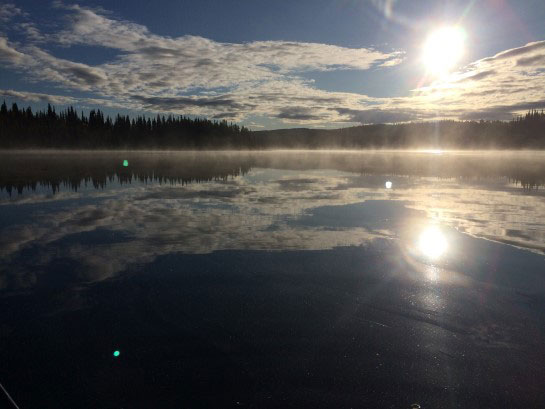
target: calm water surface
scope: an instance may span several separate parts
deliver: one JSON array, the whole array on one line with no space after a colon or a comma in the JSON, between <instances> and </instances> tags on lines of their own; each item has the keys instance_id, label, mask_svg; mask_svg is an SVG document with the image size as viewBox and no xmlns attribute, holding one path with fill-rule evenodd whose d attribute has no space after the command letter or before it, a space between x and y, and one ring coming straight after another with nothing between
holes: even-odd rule
<instances>
[{"instance_id":1,"label":"calm water surface","mask_svg":"<svg viewBox=\"0 0 545 409\"><path fill-rule=\"evenodd\" d=\"M137 153L103 152L83 153L3 152L0 160L0 380L20 407L113 408L296 407L329 408L410 408L413 403L425 408L544 407L545 397L545 153L281 152Z\"/></svg>"}]
</instances>

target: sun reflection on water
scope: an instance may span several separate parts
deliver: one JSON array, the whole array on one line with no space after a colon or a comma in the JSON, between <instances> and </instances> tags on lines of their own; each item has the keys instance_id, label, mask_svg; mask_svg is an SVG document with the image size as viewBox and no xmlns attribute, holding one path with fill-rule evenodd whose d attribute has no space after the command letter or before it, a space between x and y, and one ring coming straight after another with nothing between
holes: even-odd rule
<instances>
[{"instance_id":1,"label":"sun reflection on water","mask_svg":"<svg viewBox=\"0 0 545 409\"><path fill-rule=\"evenodd\" d=\"M448 246L446 238L443 234L435 225L424 230L420 235L418 241L418 248L422 254L426 257L431 260L435 260L439 258L446 251Z\"/></svg>"}]
</instances>

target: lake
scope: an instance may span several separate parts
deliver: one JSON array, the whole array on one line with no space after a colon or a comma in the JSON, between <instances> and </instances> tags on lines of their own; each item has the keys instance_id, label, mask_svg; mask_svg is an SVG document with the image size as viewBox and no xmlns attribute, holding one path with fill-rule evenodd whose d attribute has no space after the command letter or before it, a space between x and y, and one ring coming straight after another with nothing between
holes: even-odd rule
<instances>
[{"instance_id":1,"label":"lake","mask_svg":"<svg viewBox=\"0 0 545 409\"><path fill-rule=\"evenodd\" d=\"M0 152L0 381L21 408L53 407L80 408L282 408L527 408L545 405L545 152L361 152L345 151L193 152L28 152Z\"/></svg>"}]
</instances>

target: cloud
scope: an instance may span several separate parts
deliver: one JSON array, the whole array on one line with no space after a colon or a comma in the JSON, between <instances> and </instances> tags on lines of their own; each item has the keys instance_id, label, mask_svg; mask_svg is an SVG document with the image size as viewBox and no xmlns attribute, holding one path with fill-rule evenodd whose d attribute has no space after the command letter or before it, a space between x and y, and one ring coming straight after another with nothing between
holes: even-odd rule
<instances>
[{"instance_id":1,"label":"cloud","mask_svg":"<svg viewBox=\"0 0 545 409\"><path fill-rule=\"evenodd\" d=\"M487 62L497 60L511 59L518 56L523 55L537 51L545 51L545 41L540 41L529 43L523 46L503 51L491 57L482 60Z\"/></svg>"},{"instance_id":2,"label":"cloud","mask_svg":"<svg viewBox=\"0 0 545 409\"><path fill-rule=\"evenodd\" d=\"M98 67L92 67L88 65L67 60L55 57L43 50L33 45L24 48L24 52L21 52L14 48L4 37L0 37L0 59L6 62L17 69L27 72L32 79L37 80L44 80L63 85L73 89L84 90L98 89L97 87L106 80L106 75L102 69Z\"/></svg>"},{"instance_id":3,"label":"cloud","mask_svg":"<svg viewBox=\"0 0 545 409\"><path fill-rule=\"evenodd\" d=\"M543 101L545 85L545 41L540 41L527 44L523 46L503 51L493 56L476 61L445 79L415 90L412 99L399 101L401 106L410 101L414 110L426 109L436 111L437 116L460 119L480 119L507 120L529 109L540 109L544 107Z\"/></svg>"},{"instance_id":4,"label":"cloud","mask_svg":"<svg viewBox=\"0 0 545 409\"><path fill-rule=\"evenodd\" d=\"M7 38L3 37L0 37L0 60L12 65L18 65L23 63L26 58L25 54L18 51L9 44Z\"/></svg>"},{"instance_id":5,"label":"cloud","mask_svg":"<svg viewBox=\"0 0 545 409\"><path fill-rule=\"evenodd\" d=\"M492 76L496 74L496 71L492 70L486 70L488 71L483 71L475 73L472 73L469 75L460 79L460 81L478 81L485 78Z\"/></svg>"},{"instance_id":6,"label":"cloud","mask_svg":"<svg viewBox=\"0 0 545 409\"><path fill-rule=\"evenodd\" d=\"M403 62L403 58L392 58L390 59L389 59L380 64L379 67L390 67L398 65L402 63Z\"/></svg>"},{"instance_id":7,"label":"cloud","mask_svg":"<svg viewBox=\"0 0 545 409\"><path fill-rule=\"evenodd\" d=\"M0 4L0 23L6 24L6 28L12 27L21 32L26 36L27 40L38 42L43 41L44 37L40 32L34 23L28 20L29 14L25 12L20 8L10 3L5 4ZM0 29L0 35L4 30ZM13 20L19 20L17 21L11 21ZM18 17L18 19L14 18Z\"/></svg>"},{"instance_id":8,"label":"cloud","mask_svg":"<svg viewBox=\"0 0 545 409\"><path fill-rule=\"evenodd\" d=\"M221 113L214 114L212 117L212 119L225 119L225 120L229 119L237 121L240 117L241 114L236 112L219 112Z\"/></svg>"},{"instance_id":9,"label":"cloud","mask_svg":"<svg viewBox=\"0 0 545 409\"><path fill-rule=\"evenodd\" d=\"M234 109L239 108L256 106L253 104L249 104L243 105L236 102L232 99L217 97L145 97L138 95L133 95L132 99L143 103L146 109L161 110L182 110L185 108L193 106L198 107L225 107Z\"/></svg>"},{"instance_id":10,"label":"cloud","mask_svg":"<svg viewBox=\"0 0 545 409\"><path fill-rule=\"evenodd\" d=\"M114 18L103 10L56 2L56 6L65 12L66 26L58 32L46 36L47 41L69 47L75 45L107 47L118 52L117 56L106 63L94 66L58 58L33 44L5 50L11 60L17 60L17 67L27 73L32 80L49 82L65 88L95 92L101 97L114 98L126 108L241 119L250 114L270 116L291 121L329 121L334 115L325 105L342 103L346 95L337 95L313 89L312 81L300 78L300 74L307 71L324 71L348 69L364 70L377 66L401 63L401 52L386 53L370 48L350 48L326 44L280 41L257 41L246 43L222 43L201 37L188 35L174 38L152 34L145 26ZM26 27L28 37L40 38L40 31L33 31L34 26ZM317 102L315 113L301 113ZM307 106L298 110L293 101ZM216 89L223 89L224 93L217 93Z\"/></svg>"},{"instance_id":11,"label":"cloud","mask_svg":"<svg viewBox=\"0 0 545 409\"><path fill-rule=\"evenodd\" d=\"M321 126L343 123L351 124L358 123L400 122L436 119L460 119L484 115L483 119L507 119L523 107L526 101L542 101L545 84L545 41L533 42L474 62L447 77L416 89L406 96L391 98L377 98L355 93L320 90L309 76L316 71L365 70L381 70L402 63L404 56L402 51L383 52L372 48L351 48L328 44L287 41L255 41L244 43L225 43L202 37L189 35L171 37L154 34L145 26L121 19L103 9L55 2L64 24L60 30L45 34L18 8L9 7L4 15L21 15L26 20L13 29L26 36L26 42L14 43L0 36L0 59L10 67L24 73L30 81L51 83L63 90L92 92L96 101L128 109L250 121L258 117L273 118L282 123ZM45 44L69 47L103 47L113 50L114 56L107 61L96 65L60 58L45 49ZM75 101L81 103L92 103L89 98Z\"/></svg>"},{"instance_id":12,"label":"cloud","mask_svg":"<svg viewBox=\"0 0 545 409\"><path fill-rule=\"evenodd\" d=\"M422 114L408 110L403 111L401 110L393 110L371 109L359 110L344 108L332 108L341 115L347 116L347 122L358 122L364 124L377 124L384 123L407 122L416 119L421 118Z\"/></svg>"},{"instance_id":13,"label":"cloud","mask_svg":"<svg viewBox=\"0 0 545 409\"><path fill-rule=\"evenodd\" d=\"M314 111L310 108L298 107L290 107L292 108L282 109L277 115L276 113L275 117L283 119L294 120L299 121L318 120L322 120L322 117L317 115L313 114Z\"/></svg>"},{"instance_id":14,"label":"cloud","mask_svg":"<svg viewBox=\"0 0 545 409\"><path fill-rule=\"evenodd\" d=\"M44 79L66 85L76 89L82 90L99 89L98 86L106 82L107 75L101 67L95 67L55 57L47 52L42 50L35 46L28 48L29 53L35 60L37 64L33 66L32 75L38 79Z\"/></svg>"},{"instance_id":15,"label":"cloud","mask_svg":"<svg viewBox=\"0 0 545 409\"><path fill-rule=\"evenodd\" d=\"M35 102L47 102L53 104L74 104L77 100L71 97L56 95L52 95L40 93L26 92L22 91L8 90L0 90L0 94L1 96L14 98L20 100Z\"/></svg>"},{"instance_id":16,"label":"cloud","mask_svg":"<svg viewBox=\"0 0 545 409\"><path fill-rule=\"evenodd\" d=\"M525 102L509 105L499 105L493 106L484 110L477 110L473 112L468 112L461 114L461 119L468 120L477 120L485 117L494 120L511 120L518 113L525 111L537 109L545 109L545 99L535 101Z\"/></svg>"},{"instance_id":17,"label":"cloud","mask_svg":"<svg viewBox=\"0 0 545 409\"><path fill-rule=\"evenodd\" d=\"M16 28L23 32L27 39L31 42L44 42L47 38L47 36L43 35L34 23L30 22L24 22L17 24Z\"/></svg>"},{"instance_id":18,"label":"cloud","mask_svg":"<svg viewBox=\"0 0 545 409\"><path fill-rule=\"evenodd\" d=\"M487 118L489 120L493 120L504 121L513 119L514 115L513 111L508 109L504 106L500 106L495 108L489 108L485 110L478 110L467 112L461 113L459 118L462 120L467 120L471 121L480 120L483 118Z\"/></svg>"},{"instance_id":19,"label":"cloud","mask_svg":"<svg viewBox=\"0 0 545 409\"><path fill-rule=\"evenodd\" d=\"M535 56L522 58L517 60L517 65L520 66L531 66L535 65L540 66L545 66L545 55L537 55Z\"/></svg>"},{"instance_id":20,"label":"cloud","mask_svg":"<svg viewBox=\"0 0 545 409\"><path fill-rule=\"evenodd\" d=\"M134 57L153 57L168 60L162 62L168 64L170 59L184 59L184 65L203 67L229 61L239 66L247 65L255 67L273 66L280 71L303 70L325 70L342 68L357 69L369 69L373 64L389 62L389 66L401 62L400 52L385 53L369 48L349 48L326 44L280 41L257 41L239 44L229 43L221 43L201 37L188 35L176 38L154 35L144 26L122 20L115 20L93 9L73 5L64 7L71 12L68 16L70 26L56 35L57 41L66 45L77 44L98 45L123 51Z\"/></svg>"},{"instance_id":21,"label":"cloud","mask_svg":"<svg viewBox=\"0 0 545 409\"><path fill-rule=\"evenodd\" d=\"M8 89L0 89L0 96L11 98L18 100L34 102L46 102L55 105L73 105L78 104L82 107L97 106L101 108L105 107L116 108L123 108L124 106L116 102L107 99L87 98L78 98L70 96L20 91Z\"/></svg>"},{"instance_id":22,"label":"cloud","mask_svg":"<svg viewBox=\"0 0 545 409\"><path fill-rule=\"evenodd\" d=\"M9 22L13 17L18 16L27 15L21 9L10 3L6 3L8 4L0 4L0 22L5 23Z\"/></svg>"}]
</instances>

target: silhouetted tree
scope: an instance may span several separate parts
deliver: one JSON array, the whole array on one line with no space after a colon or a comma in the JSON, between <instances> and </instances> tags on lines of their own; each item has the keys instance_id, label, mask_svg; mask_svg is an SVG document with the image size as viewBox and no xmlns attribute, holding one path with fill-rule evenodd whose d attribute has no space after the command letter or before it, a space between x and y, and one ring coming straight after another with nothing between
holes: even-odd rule
<instances>
[{"instance_id":1,"label":"silhouetted tree","mask_svg":"<svg viewBox=\"0 0 545 409\"><path fill-rule=\"evenodd\" d=\"M425 147L467 149L499 148L504 149L545 148L545 114L536 110L531 111L508 122L496 121L448 121L367 125L333 130L315 129L296 129L250 132L247 128L225 121L211 121L206 119L157 115L153 118L139 116L132 118L118 114L112 119L99 110L91 110L88 116L77 114L72 106L59 113L49 103L46 111L32 112L31 107L21 111L15 102L9 110L4 100L0 108L0 148L27 148L31 147L100 149L105 148L168 148L181 149L236 148L242 149L287 148L345 148L349 149L370 148L418 148Z\"/></svg>"},{"instance_id":2,"label":"silhouetted tree","mask_svg":"<svg viewBox=\"0 0 545 409\"><path fill-rule=\"evenodd\" d=\"M230 147L237 148L247 147L250 133L248 129L231 124L198 118L192 119L186 117L160 116L152 119L141 116L132 119L128 116L117 114L114 120L99 110L91 110L87 116L82 112L80 117L72 106L57 114L55 108L49 104L46 111L33 112L29 107L22 112L15 102L9 110L4 101L0 108L0 148L27 148L31 147L64 148L179 148L185 149Z\"/></svg>"}]
</instances>

